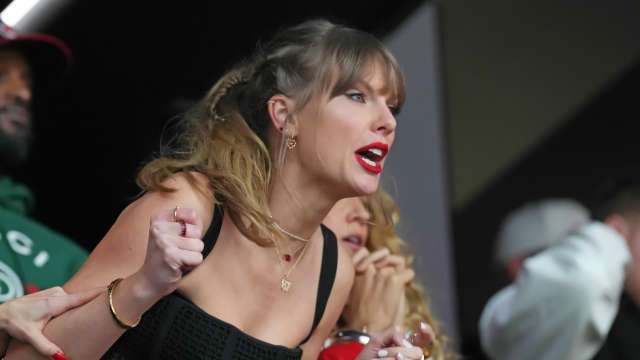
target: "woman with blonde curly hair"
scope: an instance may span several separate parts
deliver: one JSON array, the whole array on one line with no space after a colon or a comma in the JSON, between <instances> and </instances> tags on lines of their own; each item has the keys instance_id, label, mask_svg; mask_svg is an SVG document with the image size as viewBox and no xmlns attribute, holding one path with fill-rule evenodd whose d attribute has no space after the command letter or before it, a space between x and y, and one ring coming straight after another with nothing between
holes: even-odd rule
<instances>
[{"instance_id":1,"label":"woman with blonde curly hair","mask_svg":"<svg viewBox=\"0 0 640 360\"><path fill-rule=\"evenodd\" d=\"M374 195L340 200L334 207L323 223L333 230L338 238L351 251L356 271L354 285L340 320L338 329L326 343L327 347L321 354L321 360L343 360L354 359L368 339L367 332L375 332L397 324L409 330L405 337L414 343L422 346L425 354L435 360L453 360L458 357L447 346L447 340L430 310L428 302L423 290L416 281L411 266L413 259L406 242L397 234L396 229L400 217L398 208L389 194L380 189ZM428 337L416 339L416 327L427 328Z\"/></svg>"},{"instance_id":2,"label":"woman with blonde curly hair","mask_svg":"<svg viewBox=\"0 0 640 360\"><path fill-rule=\"evenodd\" d=\"M79 272L64 287L69 292L110 283L108 291L91 302L50 321L44 333L75 359L314 359L342 311L354 278L350 256L338 247L334 234L320 224L335 203L342 198L372 194L377 190L386 155L394 142L396 124L395 115L404 100L403 78L395 59L378 40L366 33L318 19L285 29L219 80L195 109L186 116L177 149L146 164L137 179L145 193L124 210ZM390 330L375 338L360 355L360 359L385 358L421 359L420 348L403 346L398 333ZM8 359L25 359L37 355L27 349L9 350Z\"/></svg>"}]
</instances>

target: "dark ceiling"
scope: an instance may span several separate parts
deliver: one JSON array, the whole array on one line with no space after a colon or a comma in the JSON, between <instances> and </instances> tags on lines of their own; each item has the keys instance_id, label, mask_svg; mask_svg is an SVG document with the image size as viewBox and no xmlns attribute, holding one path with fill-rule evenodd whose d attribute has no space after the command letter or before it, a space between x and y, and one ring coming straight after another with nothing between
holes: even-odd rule
<instances>
[{"instance_id":1,"label":"dark ceiling","mask_svg":"<svg viewBox=\"0 0 640 360\"><path fill-rule=\"evenodd\" d=\"M60 91L36 94L36 143L31 161L17 176L30 185L37 196L36 218L70 236L89 249L97 243L122 209L137 194L133 180L137 169L159 146L160 135L167 120L177 113L180 100L198 98L233 63L250 52L259 39L266 39L277 29L311 18L323 17L360 28L382 37L424 1L378 1L270 2L212 1L152 2L82 1L76 0L47 25L46 31L59 36L69 44L75 53L76 63Z\"/></svg>"}]
</instances>

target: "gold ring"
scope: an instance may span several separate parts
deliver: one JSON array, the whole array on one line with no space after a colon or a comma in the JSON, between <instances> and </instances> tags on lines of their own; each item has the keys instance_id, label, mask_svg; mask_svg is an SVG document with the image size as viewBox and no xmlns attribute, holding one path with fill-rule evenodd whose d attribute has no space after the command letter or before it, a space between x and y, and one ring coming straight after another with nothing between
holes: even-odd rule
<instances>
[{"instance_id":1,"label":"gold ring","mask_svg":"<svg viewBox=\"0 0 640 360\"><path fill-rule=\"evenodd\" d=\"M177 218L178 218L177 214L179 207L180 206L176 206L173 212L173 222L178 222Z\"/></svg>"}]
</instances>

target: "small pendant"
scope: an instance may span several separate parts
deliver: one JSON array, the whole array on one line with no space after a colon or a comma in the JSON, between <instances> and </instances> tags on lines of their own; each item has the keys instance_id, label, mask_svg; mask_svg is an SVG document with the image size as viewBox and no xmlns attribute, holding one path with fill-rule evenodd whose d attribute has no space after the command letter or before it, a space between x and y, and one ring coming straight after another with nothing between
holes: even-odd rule
<instances>
[{"instance_id":1,"label":"small pendant","mask_svg":"<svg viewBox=\"0 0 640 360\"><path fill-rule=\"evenodd\" d=\"M281 280L281 285L280 283L281 289L282 291L286 293L288 292L291 286L291 282L284 277Z\"/></svg>"},{"instance_id":2,"label":"small pendant","mask_svg":"<svg viewBox=\"0 0 640 360\"><path fill-rule=\"evenodd\" d=\"M289 262L290 262L292 257L291 256L290 254L287 254L283 255L283 257L284 261Z\"/></svg>"}]
</instances>

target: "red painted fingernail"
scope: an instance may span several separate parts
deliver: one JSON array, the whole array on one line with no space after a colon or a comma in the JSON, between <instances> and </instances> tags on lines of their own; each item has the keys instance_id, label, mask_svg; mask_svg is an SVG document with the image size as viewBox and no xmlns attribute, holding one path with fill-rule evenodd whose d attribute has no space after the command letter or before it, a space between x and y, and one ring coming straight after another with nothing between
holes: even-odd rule
<instances>
[{"instance_id":1,"label":"red painted fingernail","mask_svg":"<svg viewBox=\"0 0 640 360\"><path fill-rule=\"evenodd\" d=\"M51 356L55 360L71 360L61 351L58 352Z\"/></svg>"}]
</instances>

